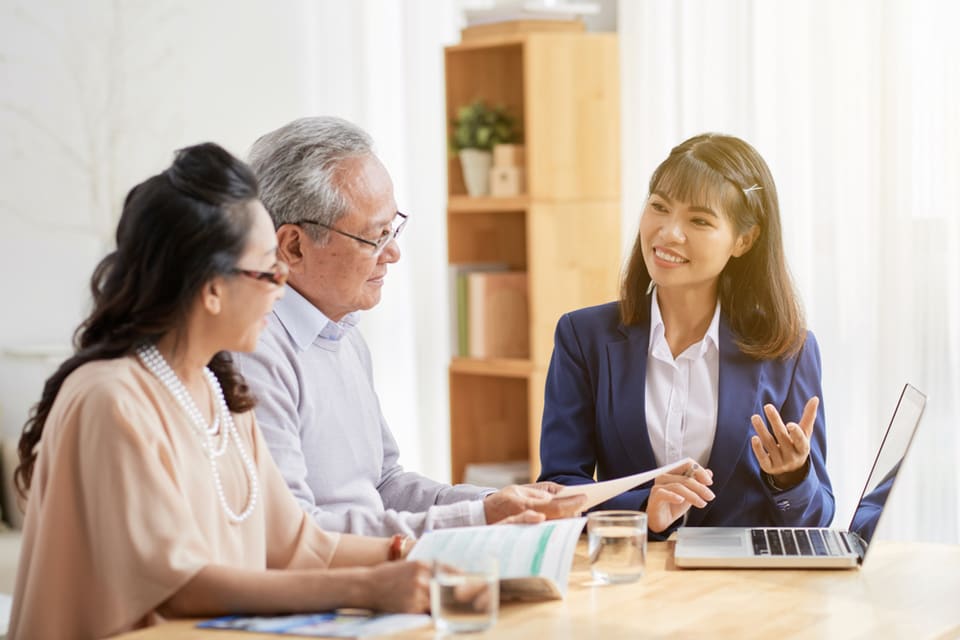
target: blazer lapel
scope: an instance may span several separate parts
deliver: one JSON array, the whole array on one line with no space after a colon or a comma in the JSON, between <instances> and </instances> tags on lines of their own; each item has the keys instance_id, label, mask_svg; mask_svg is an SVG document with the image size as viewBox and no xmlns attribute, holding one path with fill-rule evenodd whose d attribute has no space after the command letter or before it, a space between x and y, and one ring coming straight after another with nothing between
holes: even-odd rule
<instances>
[{"instance_id":1,"label":"blazer lapel","mask_svg":"<svg viewBox=\"0 0 960 640\"><path fill-rule=\"evenodd\" d=\"M717 428L708 466L714 473L712 491L719 496L742 458L750 449L749 445L752 428L749 418L758 411L757 402L760 379L763 363L742 353L736 345L732 331L721 313L719 328L719 376ZM696 524L703 521L706 515L718 500L714 500L701 510L691 510L688 520L688 524Z\"/></svg>"},{"instance_id":2,"label":"blazer lapel","mask_svg":"<svg viewBox=\"0 0 960 640\"><path fill-rule=\"evenodd\" d=\"M650 463L654 458L647 431L645 413L645 380L649 334L649 322L641 325L625 326L621 324L619 329L626 339L606 344L610 395L605 400L607 404L605 411L614 425L615 430L622 445L626 461L624 468L642 470L653 468Z\"/></svg>"}]
</instances>

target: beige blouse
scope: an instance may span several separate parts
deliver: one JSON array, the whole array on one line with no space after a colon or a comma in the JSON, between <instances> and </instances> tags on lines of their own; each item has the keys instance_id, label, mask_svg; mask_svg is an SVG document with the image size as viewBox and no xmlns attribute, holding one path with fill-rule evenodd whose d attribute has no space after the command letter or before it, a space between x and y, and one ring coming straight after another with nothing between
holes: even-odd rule
<instances>
[{"instance_id":1,"label":"beige blouse","mask_svg":"<svg viewBox=\"0 0 960 640\"><path fill-rule=\"evenodd\" d=\"M55 400L44 430L27 505L9 638L99 638L158 622L157 608L208 563L250 569L327 567L340 538L322 531L298 506L274 464L251 412L233 416L236 426L259 471L260 495L252 515L240 525L229 521L218 499L210 463L187 415L167 389L133 356L85 364L68 377ZM227 500L235 514L244 511L248 496L247 478L236 445L231 442L225 455L217 460Z\"/></svg>"}]
</instances>

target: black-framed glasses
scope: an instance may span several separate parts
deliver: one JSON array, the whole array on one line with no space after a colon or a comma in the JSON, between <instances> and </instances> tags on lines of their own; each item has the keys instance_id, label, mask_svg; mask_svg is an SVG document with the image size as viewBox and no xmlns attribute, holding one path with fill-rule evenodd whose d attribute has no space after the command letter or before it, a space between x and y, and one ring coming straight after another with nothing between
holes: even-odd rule
<instances>
[{"instance_id":1,"label":"black-framed glasses","mask_svg":"<svg viewBox=\"0 0 960 640\"><path fill-rule=\"evenodd\" d=\"M377 240L371 240L343 231L332 226L318 221L310 220L301 220L290 223L295 225L311 224L323 227L344 236L373 247L373 257L378 257L390 242L397 238L405 226L408 220L408 215L397 211L396 217L400 218L399 223L384 231Z\"/></svg>"},{"instance_id":2,"label":"black-framed glasses","mask_svg":"<svg viewBox=\"0 0 960 640\"><path fill-rule=\"evenodd\" d=\"M271 283L281 288L287 281L289 274L289 267L284 261L278 261L273 271L264 271L248 270L237 268L232 269L231 273L242 275L261 281Z\"/></svg>"}]
</instances>

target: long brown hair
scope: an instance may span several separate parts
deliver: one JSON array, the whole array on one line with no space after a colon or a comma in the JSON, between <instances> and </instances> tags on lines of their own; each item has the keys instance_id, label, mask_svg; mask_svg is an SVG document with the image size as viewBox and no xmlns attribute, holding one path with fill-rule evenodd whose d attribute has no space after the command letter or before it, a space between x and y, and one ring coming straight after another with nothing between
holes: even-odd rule
<instances>
[{"instance_id":1,"label":"long brown hair","mask_svg":"<svg viewBox=\"0 0 960 640\"><path fill-rule=\"evenodd\" d=\"M182 326L188 312L204 284L217 275L229 274L244 251L252 219L247 204L258 197L257 180L247 166L217 145L208 143L179 150L170 168L134 187L127 195L116 233L117 249L105 257L96 268L91 279L93 310L74 333L75 351L46 382L39 402L34 406L19 441L20 464L15 473L17 488L23 497L29 491L39 444L52 406L66 378L79 367L91 361L117 358L131 353L140 345L151 343ZM227 352L219 352L208 365L219 380L229 409L237 413L253 408L253 398Z\"/></svg>"},{"instance_id":2,"label":"long brown hair","mask_svg":"<svg viewBox=\"0 0 960 640\"><path fill-rule=\"evenodd\" d=\"M739 257L732 257L720 274L718 288L721 309L736 337L738 347L745 353L757 359L785 358L798 352L806 336L803 314L785 261L778 201L775 184L767 164L753 147L739 138L719 134L707 133L693 137L676 146L654 172L650 180L649 193L662 193L671 199L686 202L718 202L739 233L744 233L757 225L759 234L749 251ZM642 253L640 234L638 233L621 286L620 305L621 321L628 326L649 320L650 300L646 293L651 281Z\"/></svg>"}]
</instances>

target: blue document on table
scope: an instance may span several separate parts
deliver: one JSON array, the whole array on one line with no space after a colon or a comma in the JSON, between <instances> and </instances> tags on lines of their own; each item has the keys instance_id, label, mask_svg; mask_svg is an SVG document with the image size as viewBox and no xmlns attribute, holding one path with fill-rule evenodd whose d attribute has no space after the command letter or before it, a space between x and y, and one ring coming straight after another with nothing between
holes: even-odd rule
<instances>
[{"instance_id":1,"label":"blue document on table","mask_svg":"<svg viewBox=\"0 0 960 640\"><path fill-rule=\"evenodd\" d=\"M430 615L418 614L375 614L363 612L339 612L277 616L227 616L198 623L198 628L234 630L315 637L346 638L359 638L386 635L431 625Z\"/></svg>"}]
</instances>

